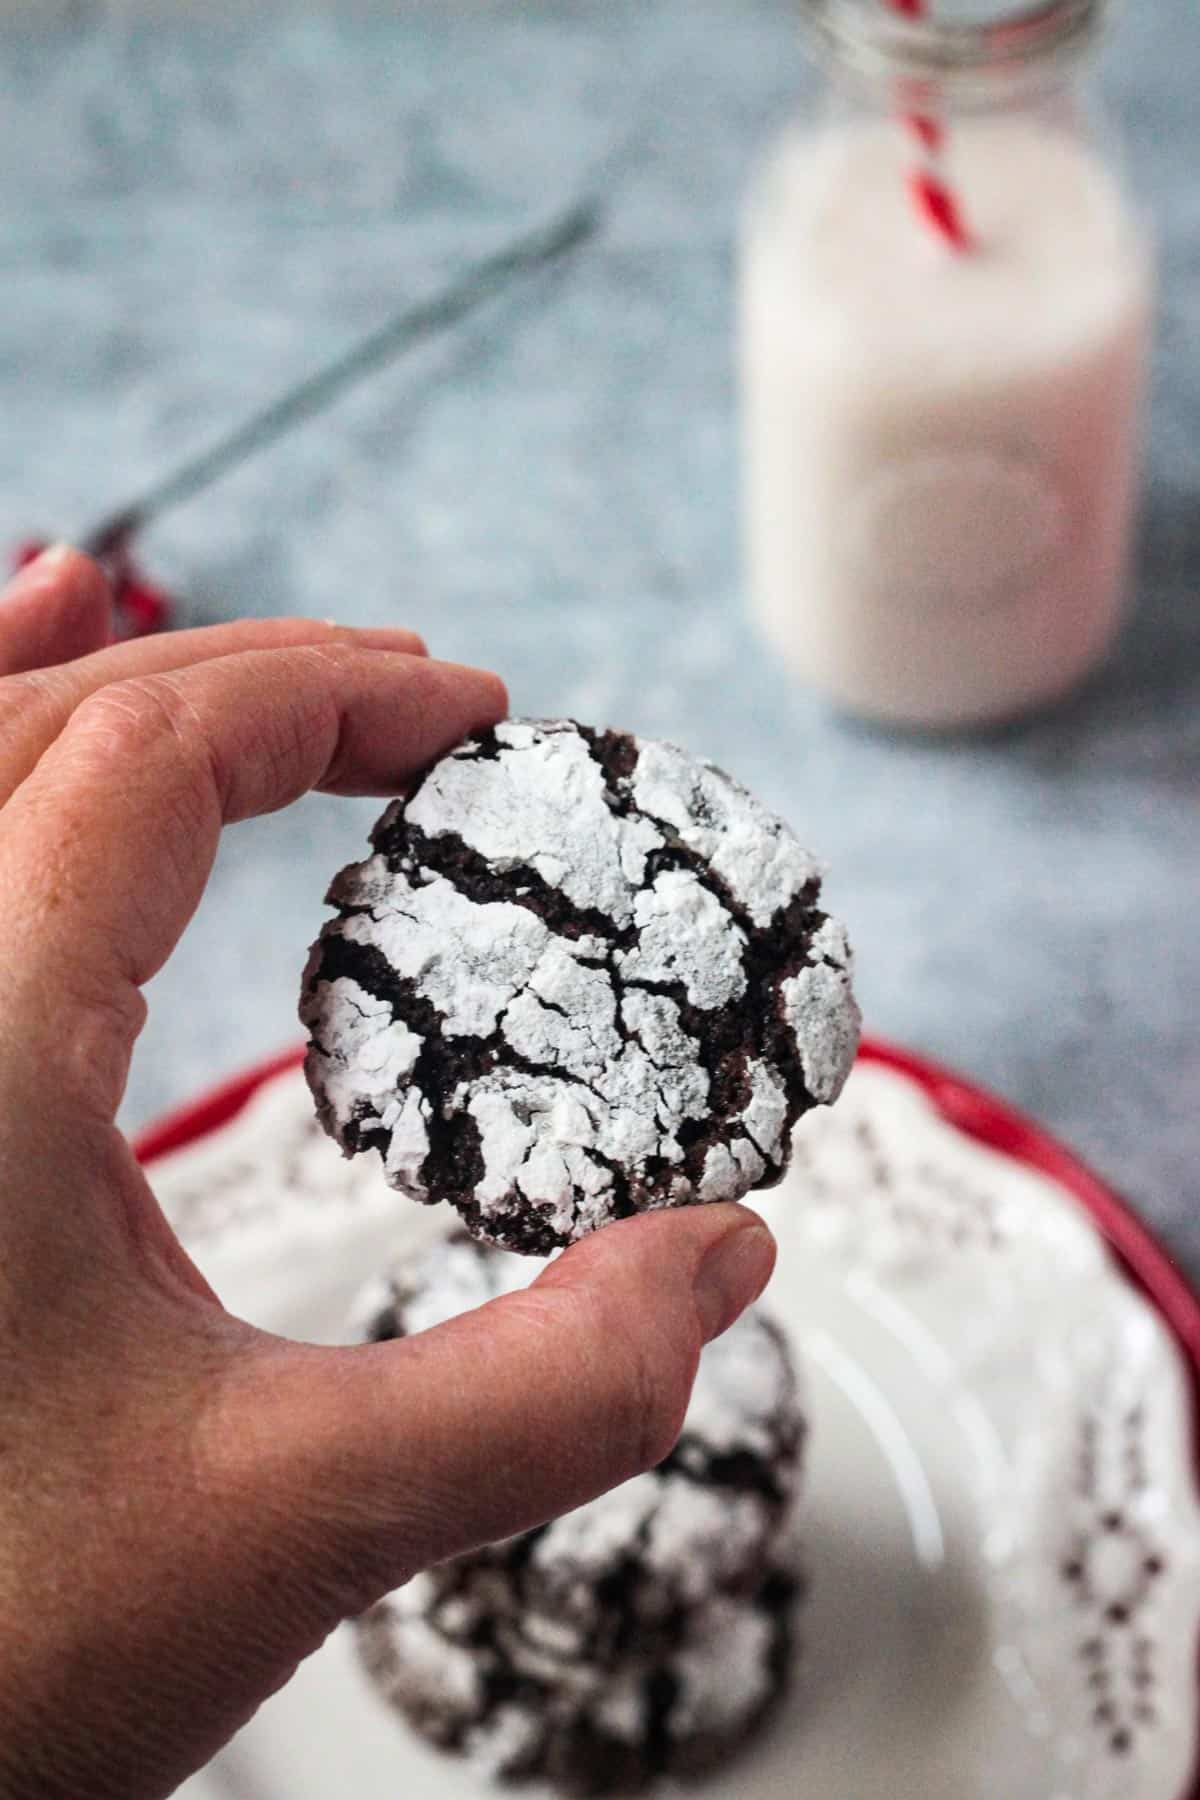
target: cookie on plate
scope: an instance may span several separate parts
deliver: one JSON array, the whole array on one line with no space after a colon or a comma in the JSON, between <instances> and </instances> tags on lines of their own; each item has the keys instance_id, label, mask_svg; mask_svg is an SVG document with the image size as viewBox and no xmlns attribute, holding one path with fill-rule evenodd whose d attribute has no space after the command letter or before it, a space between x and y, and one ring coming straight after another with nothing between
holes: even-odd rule
<instances>
[{"instance_id":1,"label":"cookie on plate","mask_svg":"<svg viewBox=\"0 0 1200 1800\"><path fill-rule=\"evenodd\" d=\"M390 1185L422 1202L450 1201L474 1236L528 1254L545 1254L612 1220L657 1207L736 1199L783 1176L793 1125L808 1108L835 1099L853 1061L859 1030L845 931L821 909L819 867L783 824L716 767L668 745L561 721L504 723L448 753L375 826L372 856L338 875L328 897L338 916L324 927L305 972L301 1014L310 1036L307 1073L322 1123L347 1154L378 1149Z\"/></svg>"},{"instance_id":2,"label":"cookie on plate","mask_svg":"<svg viewBox=\"0 0 1200 1800\"><path fill-rule=\"evenodd\" d=\"M577 1511L503 1543L441 1566L429 1578L438 1597L438 1629L469 1642L484 1618L526 1667L565 1656L600 1661L676 1641L683 1614L714 1595L743 1593L760 1581L797 1485L804 1429L796 1372L782 1331L762 1310L753 1308L704 1350L680 1440L663 1463ZM528 1261L477 1244L461 1231L371 1287L360 1306L358 1335L377 1341L412 1334L529 1282Z\"/></svg>"},{"instance_id":3,"label":"cookie on plate","mask_svg":"<svg viewBox=\"0 0 1200 1800\"><path fill-rule=\"evenodd\" d=\"M433 1568L369 1610L356 1625L365 1666L382 1693L422 1735L504 1779L541 1778L574 1795L635 1791L660 1774L699 1773L738 1748L783 1688L790 1654L796 1585L786 1523L798 1483L805 1428L796 1372L783 1332L759 1309L752 1309L704 1350L680 1440L663 1464L556 1521ZM528 1283L528 1261L480 1244L460 1230L371 1285L357 1312L357 1335L377 1342L412 1334Z\"/></svg>"},{"instance_id":4,"label":"cookie on plate","mask_svg":"<svg viewBox=\"0 0 1200 1800\"><path fill-rule=\"evenodd\" d=\"M356 1623L359 1649L367 1672L382 1694L417 1732L439 1747L465 1755L485 1774L508 1783L540 1778L568 1795L595 1796L637 1792L661 1776L700 1776L736 1752L759 1727L786 1686L792 1651L795 1579L785 1567L768 1571L752 1591L740 1597L716 1595L688 1615L673 1646L652 1657L629 1654L611 1663L545 1660L530 1668L484 1625L469 1643L439 1629L430 1578L421 1575L379 1604Z\"/></svg>"}]
</instances>

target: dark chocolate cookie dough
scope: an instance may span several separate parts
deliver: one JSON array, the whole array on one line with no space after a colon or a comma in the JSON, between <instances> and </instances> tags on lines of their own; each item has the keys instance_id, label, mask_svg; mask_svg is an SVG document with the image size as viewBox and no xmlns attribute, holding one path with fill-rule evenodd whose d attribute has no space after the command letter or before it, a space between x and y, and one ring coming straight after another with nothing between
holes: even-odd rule
<instances>
[{"instance_id":1,"label":"dark chocolate cookie dough","mask_svg":"<svg viewBox=\"0 0 1200 1800\"><path fill-rule=\"evenodd\" d=\"M339 916L326 926L308 961L301 1012L311 1037L307 1071L322 1122L347 1153L378 1148L391 1185L423 1202L451 1201L474 1236L527 1253L546 1253L608 1222L649 1208L737 1198L784 1173L793 1123L806 1109L836 1097L853 1059L859 1031L844 930L821 910L819 868L786 827L718 769L668 745L558 721L506 723L448 754L375 827L372 857L343 871L329 892Z\"/></svg>"}]
</instances>

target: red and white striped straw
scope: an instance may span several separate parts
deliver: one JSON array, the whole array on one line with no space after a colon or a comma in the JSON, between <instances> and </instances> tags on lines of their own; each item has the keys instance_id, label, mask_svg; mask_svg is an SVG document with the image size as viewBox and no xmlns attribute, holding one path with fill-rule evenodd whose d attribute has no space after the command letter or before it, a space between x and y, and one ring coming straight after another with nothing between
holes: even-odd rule
<instances>
[{"instance_id":1,"label":"red and white striped straw","mask_svg":"<svg viewBox=\"0 0 1200 1800\"><path fill-rule=\"evenodd\" d=\"M945 147L945 129L940 119L928 112L906 114L905 123L922 152L921 159L909 174L909 189L919 216L955 251L966 252L972 245L959 200L942 173L942 158ZM928 0L884 0L899 14L916 19L926 17Z\"/></svg>"}]
</instances>

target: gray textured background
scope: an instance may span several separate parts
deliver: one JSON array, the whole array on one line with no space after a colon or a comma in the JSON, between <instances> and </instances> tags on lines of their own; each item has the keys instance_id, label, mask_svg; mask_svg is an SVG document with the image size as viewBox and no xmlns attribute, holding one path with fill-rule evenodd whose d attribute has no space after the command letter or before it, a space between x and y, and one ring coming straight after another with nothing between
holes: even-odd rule
<instances>
[{"instance_id":1,"label":"gray textured background","mask_svg":"<svg viewBox=\"0 0 1200 1800\"><path fill-rule=\"evenodd\" d=\"M756 150L804 85L790 6L775 0L614 0L296 12L275 4L234 25L125 5L10 6L0 33L0 402L0 539L76 531L178 455L474 256L571 199L605 165L608 229L568 272L541 281L347 401L274 454L163 523L145 548L198 618L281 611L418 626L439 653L497 665L522 711L565 712L669 736L711 755L756 788L831 860L830 899L853 926L869 1026L956 1064L1045 1119L1129 1195L1200 1275L1200 599L1200 21L1194 0L1134 0L1110 57L1110 83L1163 238L1165 269L1138 617L1114 666L1084 698L1040 725L968 746L889 739L835 721L777 670L744 623L737 551L730 282L737 199ZM294 1035L294 994L328 874L360 850L371 805L315 801L229 833L209 893L180 953L157 982L127 1101L130 1126Z\"/></svg>"}]
</instances>

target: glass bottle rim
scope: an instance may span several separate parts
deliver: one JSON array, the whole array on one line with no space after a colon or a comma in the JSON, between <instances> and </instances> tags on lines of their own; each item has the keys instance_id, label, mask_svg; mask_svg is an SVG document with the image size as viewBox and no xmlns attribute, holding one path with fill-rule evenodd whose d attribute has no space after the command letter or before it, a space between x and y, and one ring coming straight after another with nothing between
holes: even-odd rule
<instances>
[{"instance_id":1,"label":"glass bottle rim","mask_svg":"<svg viewBox=\"0 0 1200 1800\"><path fill-rule=\"evenodd\" d=\"M902 12L884 0L800 0L805 29L822 61L866 81L926 83L964 98L986 98L997 89L1056 76L1078 61L1093 46L1109 16L1110 0L1034 0L1033 4L1003 7L981 20L953 20Z\"/></svg>"}]
</instances>

